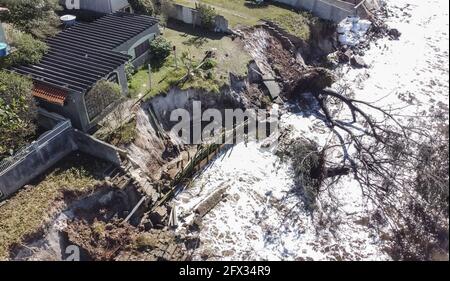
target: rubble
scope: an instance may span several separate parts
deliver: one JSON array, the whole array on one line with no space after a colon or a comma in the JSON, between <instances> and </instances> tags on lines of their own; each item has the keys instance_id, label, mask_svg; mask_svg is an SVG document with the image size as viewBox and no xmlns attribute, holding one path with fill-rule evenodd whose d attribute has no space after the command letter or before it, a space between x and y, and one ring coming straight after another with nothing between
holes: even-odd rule
<instances>
[{"instance_id":1,"label":"rubble","mask_svg":"<svg viewBox=\"0 0 450 281\"><path fill-rule=\"evenodd\" d=\"M361 19L358 17L348 17L342 21L338 25L337 29L338 35L338 40L341 45L354 46L366 41L365 36L372 24L370 21Z\"/></svg>"},{"instance_id":2,"label":"rubble","mask_svg":"<svg viewBox=\"0 0 450 281\"><path fill-rule=\"evenodd\" d=\"M351 65L355 67L356 68L364 68L368 67L368 66L362 57L355 55L356 56L352 56L350 60Z\"/></svg>"},{"instance_id":3,"label":"rubble","mask_svg":"<svg viewBox=\"0 0 450 281\"><path fill-rule=\"evenodd\" d=\"M149 214L149 219L151 222L153 226L163 225L163 224L166 219L168 215L168 213L167 208L163 206L158 206L153 212Z\"/></svg>"},{"instance_id":4,"label":"rubble","mask_svg":"<svg viewBox=\"0 0 450 281\"><path fill-rule=\"evenodd\" d=\"M391 39L396 40L398 40L401 35L401 33L398 29L394 28L393 28L388 31L388 35Z\"/></svg>"},{"instance_id":5,"label":"rubble","mask_svg":"<svg viewBox=\"0 0 450 281\"><path fill-rule=\"evenodd\" d=\"M148 232L142 233L136 236L129 249L120 252L114 260L119 261L183 261L190 260L190 256L189 251L195 250L199 244L199 239L195 236L190 236L183 234L178 234L172 231L166 230L152 230Z\"/></svg>"}]
</instances>

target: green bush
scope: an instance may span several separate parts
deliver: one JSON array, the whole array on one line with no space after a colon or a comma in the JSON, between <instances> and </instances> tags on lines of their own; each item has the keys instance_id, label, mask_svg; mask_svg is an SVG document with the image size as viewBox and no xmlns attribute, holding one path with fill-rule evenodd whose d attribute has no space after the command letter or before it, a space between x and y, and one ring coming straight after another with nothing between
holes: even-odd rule
<instances>
[{"instance_id":1,"label":"green bush","mask_svg":"<svg viewBox=\"0 0 450 281\"><path fill-rule=\"evenodd\" d=\"M129 62L127 62L125 66L125 71L127 78L128 81L132 81L130 80L134 77L133 76L137 71L133 64Z\"/></svg>"},{"instance_id":2,"label":"green bush","mask_svg":"<svg viewBox=\"0 0 450 281\"><path fill-rule=\"evenodd\" d=\"M36 107L32 93L33 85L31 79L12 73L5 71L0 71L0 159L10 153L8 152L13 152L27 144L35 134L35 129Z\"/></svg>"},{"instance_id":3,"label":"green bush","mask_svg":"<svg viewBox=\"0 0 450 281\"><path fill-rule=\"evenodd\" d=\"M196 3L196 9L199 13L200 19L201 17L201 22L202 26L206 29L214 29L215 25L215 18L217 14L214 8L205 4L198 3L197 5Z\"/></svg>"},{"instance_id":4,"label":"green bush","mask_svg":"<svg viewBox=\"0 0 450 281\"><path fill-rule=\"evenodd\" d=\"M208 58L208 60L207 58L201 67L201 69L206 70L210 70L216 67L217 66L217 62L213 59L212 58Z\"/></svg>"},{"instance_id":5,"label":"green bush","mask_svg":"<svg viewBox=\"0 0 450 281\"><path fill-rule=\"evenodd\" d=\"M134 11L136 13L148 15L152 15L155 13L155 9L154 4L152 0L127 0Z\"/></svg>"},{"instance_id":6,"label":"green bush","mask_svg":"<svg viewBox=\"0 0 450 281\"><path fill-rule=\"evenodd\" d=\"M160 64L165 61L166 58L170 55L172 48L171 44L168 40L161 36L159 36L150 43L150 49L152 57L152 60L157 63Z\"/></svg>"},{"instance_id":7,"label":"green bush","mask_svg":"<svg viewBox=\"0 0 450 281\"><path fill-rule=\"evenodd\" d=\"M9 12L1 13L0 16L0 21L6 22L11 24L16 28L24 32L31 34L35 37L43 39L49 36L55 35L58 31L58 27L60 23L59 19L55 12L61 8L57 0L0 0L0 6L9 8Z\"/></svg>"},{"instance_id":8,"label":"green bush","mask_svg":"<svg viewBox=\"0 0 450 281\"><path fill-rule=\"evenodd\" d=\"M100 80L93 86L87 95L92 95L102 97L110 97L115 99L120 98L121 94L121 90L120 86L116 83L111 82L106 80Z\"/></svg>"},{"instance_id":9,"label":"green bush","mask_svg":"<svg viewBox=\"0 0 450 281\"><path fill-rule=\"evenodd\" d=\"M316 199L319 193L319 189L321 184L322 178L324 159L323 160L324 155L319 150L317 143L306 140L298 140L292 146L292 165L296 178L297 183L301 189L306 209L311 211L315 209L316 205Z\"/></svg>"},{"instance_id":10,"label":"green bush","mask_svg":"<svg viewBox=\"0 0 450 281\"><path fill-rule=\"evenodd\" d=\"M0 61L0 66L6 68L11 66L27 64L35 64L39 62L42 58L44 54L48 51L48 46L44 42L34 39L31 35L15 30L11 30L8 35L10 39L10 43L13 50L10 55L4 58Z\"/></svg>"}]
</instances>

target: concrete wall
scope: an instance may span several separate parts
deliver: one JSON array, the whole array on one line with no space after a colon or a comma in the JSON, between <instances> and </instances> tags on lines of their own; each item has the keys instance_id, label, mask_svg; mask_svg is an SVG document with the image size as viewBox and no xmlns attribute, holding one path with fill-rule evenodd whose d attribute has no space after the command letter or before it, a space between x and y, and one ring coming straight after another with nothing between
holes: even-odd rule
<instances>
[{"instance_id":1,"label":"concrete wall","mask_svg":"<svg viewBox=\"0 0 450 281\"><path fill-rule=\"evenodd\" d=\"M72 128L69 122L65 122L57 126L55 131L51 131L40 138L29 147L27 148L25 157L19 159L9 168L1 172L0 173L0 200L3 198L8 196L15 192L21 187L48 169L70 153L76 148L72 140Z\"/></svg>"},{"instance_id":2,"label":"concrete wall","mask_svg":"<svg viewBox=\"0 0 450 281\"><path fill-rule=\"evenodd\" d=\"M173 4L174 8L171 12L170 15L171 18L178 20L187 24L191 24L197 26L201 26L201 19L198 14L197 10L192 8L177 4ZM214 31L219 32L225 32L223 33L229 32L229 28L228 21L222 16L218 15L215 19L215 26Z\"/></svg>"},{"instance_id":3,"label":"concrete wall","mask_svg":"<svg viewBox=\"0 0 450 281\"><path fill-rule=\"evenodd\" d=\"M339 22L345 18L349 16L353 15L357 12L354 8L355 5L347 2L336 0L273 0L276 2L282 3L290 6L296 9L300 9L309 11L316 16L326 20L329 20L335 22Z\"/></svg>"},{"instance_id":4,"label":"concrete wall","mask_svg":"<svg viewBox=\"0 0 450 281\"><path fill-rule=\"evenodd\" d=\"M58 124L63 122L67 120L66 118L62 117L62 116L52 112L49 112L41 108L38 108L38 114L37 118L39 126L47 130L51 130L57 126Z\"/></svg>"},{"instance_id":5,"label":"concrete wall","mask_svg":"<svg viewBox=\"0 0 450 281\"><path fill-rule=\"evenodd\" d=\"M112 163L118 166L122 165L120 154L125 154L126 152L104 142L98 140L82 132L72 128L70 121L66 120L61 122L54 128L43 135L39 139L16 155L9 161L4 161L0 163L0 201L13 194L30 181L44 172L66 156L77 150L87 154ZM56 116L50 114L46 116L42 116L43 120L48 124L53 121L49 120ZM54 119L55 122L61 119Z\"/></svg>"},{"instance_id":6,"label":"concrete wall","mask_svg":"<svg viewBox=\"0 0 450 281\"><path fill-rule=\"evenodd\" d=\"M113 163L118 166L122 165L119 153L119 149L107 143L101 141L97 139L78 130L74 129L73 132L73 141L76 145L77 149L82 152L100 159Z\"/></svg>"},{"instance_id":7,"label":"concrete wall","mask_svg":"<svg viewBox=\"0 0 450 281\"><path fill-rule=\"evenodd\" d=\"M367 0L363 2L359 2L362 4L358 6L357 9L358 16L365 18L369 18L377 11L381 8L382 4L379 0Z\"/></svg>"},{"instance_id":8,"label":"concrete wall","mask_svg":"<svg viewBox=\"0 0 450 281\"><path fill-rule=\"evenodd\" d=\"M111 2L111 8L112 12L118 11L130 6L127 0L110 0ZM89 0L91 1L93 0Z\"/></svg>"}]
</instances>

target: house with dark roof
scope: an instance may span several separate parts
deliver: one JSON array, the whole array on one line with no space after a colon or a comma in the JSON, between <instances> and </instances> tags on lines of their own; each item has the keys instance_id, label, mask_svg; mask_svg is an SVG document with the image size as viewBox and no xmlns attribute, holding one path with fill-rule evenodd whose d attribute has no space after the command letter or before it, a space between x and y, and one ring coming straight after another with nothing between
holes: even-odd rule
<instances>
[{"instance_id":1,"label":"house with dark roof","mask_svg":"<svg viewBox=\"0 0 450 281\"><path fill-rule=\"evenodd\" d=\"M118 101L117 97L102 96L101 98L89 94L90 89L99 81L103 79L119 84L123 95L128 94L128 86L125 69L125 65L129 62L136 66L143 64L149 56L150 41L154 39L159 33L158 21L154 17L125 13L114 13L103 17L91 23L80 23L61 32L57 35L47 40L49 50L38 64L13 67L12 71L31 77L34 83L33 94L37 100L39 105L49 111L54 112L71 119L73 126L84 131L89 131L111 110Z\"/></svg>"}]
</instances>

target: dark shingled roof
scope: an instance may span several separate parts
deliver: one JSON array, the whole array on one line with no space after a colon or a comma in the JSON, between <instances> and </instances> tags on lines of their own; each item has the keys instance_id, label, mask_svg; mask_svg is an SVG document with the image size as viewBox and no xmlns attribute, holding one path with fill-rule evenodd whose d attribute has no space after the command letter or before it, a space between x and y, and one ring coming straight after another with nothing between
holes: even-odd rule
<instances>
[{"instance_id":1,"label":"dark shingled roof","mask_svg":"<svg viewBox=\"0 0 450 281\"><path fill-rule=\"evenodd\" d=\"M12 70L24 75L30 75L35 80L73 91L84 92L90 89L96 82L110 73L130 59L128 55L113 51L116 48L154 25L158 22L155 18L149 16L124 13L114 13L103 17L91 23L81 23L62 32L48 40L49 51L37 65L26 65L15 67Z\"/></svg>"}]
</instances>

